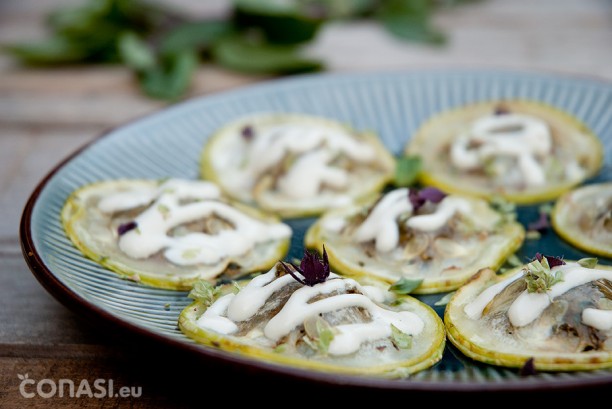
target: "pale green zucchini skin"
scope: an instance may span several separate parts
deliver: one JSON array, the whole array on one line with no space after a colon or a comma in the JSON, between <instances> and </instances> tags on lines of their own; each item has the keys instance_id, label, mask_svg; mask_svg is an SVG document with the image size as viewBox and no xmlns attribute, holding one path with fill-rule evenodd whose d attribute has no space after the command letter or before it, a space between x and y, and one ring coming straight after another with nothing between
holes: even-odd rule
<instances>
[{"instance_id":1,"label":"pale green zucchini skin","mask_svg":"<svg viewBox=\"0 0 612 409\"><path fill-rule=\"evenodd\" d=\"M61 219L66 235L79 250L87 257L126 279L135 281L151 287L182 291L191 289L194 283L200 279L206 279L213 282L227 271L231 264L242 266L237 270L232 270L232 274L236 277L259 271L267 270L286 255L289 247L290 238L257 245L255 249L242 257L225 259L220 263L212 265L197 264L192 266L181 266L173 264L158 255L142 260L133 259L121 251L118 246L116 225L118 221L113 222L112 218L98 210L95 205L103 196L124 189L157 186L163 181L144 179L122 179L98 182L83 186L73 192L67 199L62 209ZM224 200L247 214L262 221L278 223L278 218L242 204Z\"/></svg>"}]
</instances>

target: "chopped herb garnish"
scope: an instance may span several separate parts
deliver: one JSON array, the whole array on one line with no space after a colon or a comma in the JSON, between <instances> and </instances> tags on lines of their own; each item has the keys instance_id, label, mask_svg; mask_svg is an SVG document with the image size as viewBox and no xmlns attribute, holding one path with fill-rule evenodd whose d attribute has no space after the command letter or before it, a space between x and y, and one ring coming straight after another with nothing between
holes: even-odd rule
<instances>
[{"instance_id":1,"label":"chopped herb garnish","mask_svg":"<svg viewBox=\"0 0 612 409\"><path fill-rule=\"evenodd\" d=\"M192 259L196 258L200 252L200 249L196 248L191 248L193 249L188 249L183 251L181 255L183 259L189 260Z\"/></svg>"},{"instance_id":2,"label":"chopped herb garnish","mask_svg":"<svg viewBox=\"0 0 612 409\"><path fill-rule=\"evenodd\" d=\"M169 216L170 210L167 205L162 204L158 204L157 209L162 215L164 219L167 219Z\"/></svg>"},{"instance_id":3,"label":"chopped herb garnish","mask_svg":"<svg viewBox=\"0 0 612 409\"><path fill-rule=\"evenodd\" d=\"M189 292L188 297L200 302L208 307L212 305L221 292L221 288L214 285L204 280L198 280L194 285L191 291Z\"/></svg>"},{"instance_id":4,"label":"chopped herb garnish","mask_svg":"<svg viewBox=\"0 0 612 409\"><path fill-rule=\"evenodd\" d=\"M525 233L525 238L528 240L537 240L541 238L542 236L542 234L538 231L532 230L534 231L530 230Z\"/></svg>"},{"instance_id":5,"label":"chopped herb garnish","mask_svg":"<svg viewBox=\"0 0 612 409\"><path fill-rule=\"evenodd\" d=\"M407 349L411 348L412 344L412 336L408 335L392 324L391 325L391 339L394 346L399 349Z\"/></svg>"},{"instance_id":6,"label":"chopped herb garnish","mask_svg":"<svg viewBox=\"0 0 612 409\"><path fill-rule=\"evenodd\" d=\"M288 267L286 262L281 261L280 263L286 273L291 275L295 280L304 285L311 286L311 287L319 283L324 283L330 274L330 267L327 254L324 245L323 247L323 258L321 259L316 251L305 251L299 267L293 263L289 263L293 268ZM298 277L295 272L299 272L303 278Z\"/></svg>"},{"instance_id":7,"label":"chopped herb garnish","mask_svg":"<svg viewBox=\"0 0 612 409\"><path fill-rule=\"evenodd\" d=\"M397 281L389 287L389 291L393 292L397 294L409 294L418 287L419 287L423 280L424 279L412 279L402 278Z\"/></svg>"},{"instance_id":8,"label":"chopped herb garnish","mask_svg":"<svg viewBox=\"0 0 612 409\"><path fill-rule=\"evenodd\" d=\"M117 231L118 231L118 235L121 236L126 233L137 228L138 226L136 221L129 221L131 222L124 223L119 225Z\"/></svg>"},{"instance_id":9,"label":"chopped herb garnish","mask_svg":"<svg viewBox=\"0 0 612 409\"><path fill-rule=\"evenodd\" d=\"M446 294L433 304L436 306L442 306L447 305L450 300L455 293L455 291L453 291Z\"/></svg>"},{"instance_id":10,"label":"chopped herb garnish","mask_svg":"<svg viewBox=\"0 0 612 409\"><path fill-rule=\"evenodd\" d=\"M510 222L516 220L517 215L516 214L516 206L514 203L510 202L505 199L501 197L495 197L491 199L490 204L493 209L502 214L502 223Z\"/></svg>"},{"instance_id":11,"label":"chopped herb garnish","mask_svg":"<svg viewBox=\"0 0 612 409\"><path fill-rule=\"evenodd\" d=\"M598 262L598 258L583 258L577 261L577 263L581 266L585 268L591 269L595 268Z\"/></svg>"},{"instance_id":12,"label":"chopped herb garnish","mask_svg":"<svg viewBox=\"0 0 612 409\"><path fill-rule=\"evenodd\" d=\"M414 155L409 155L398 159L396 165L395 173L394 184L399 187L405 187L410 186L414 184L422 167L422 160L420 156Z\"/></svg>"},{"instance_id":13,"label":"chopped herb garnish","mask_svg":"<svg viewBox=\"0 0 612 409\"><path fill-rule=\"evenodd\" d=\"M438 203L442 201L447 195L438 189L431 187L427 187L419 190L414 189L410 189L408 194L408 198L413 208L414 213L423 206L428 201L432 203Z\"/></svg>"},{"instance_id":14,"label":"chopped herb garnish","mask_svg":"<svg viewBox=\"0 0 612 409\"><path fill-rule=\"evenodd\" d=\"M528 293L544 293L551 289L552 286L557 283L564 280L560 271L551 272L551 268L565 264L563 260L555 257L543 256L539 253L537 253L535 259L527 265L524 277L527 287Z\"/></svg>"},{"instance_id":15,"label":"chopped herb garnish","mask_svg":"<svg viewBox=\"0 0 612 409\"><path fill-rule=\"evenodd\" d=\"M313 349L324 355L327 354L330 345L334 338L335 333L333 328L326 320L319 316L316 316L306 320L304 323L306 334L303 338L304 342Z\"/></svg>"},{"instance_id":16,"label":"chopped herb garnish","mask_svg":"<svg viewBox=\"0 0 612 409\"><path fill-rule=\"evenodd\" d=\"M284 353L287 349L287 345L286 343L282 343L278 345L273 349L273 352L278 353Z\"/></svg>"}]
</instances>

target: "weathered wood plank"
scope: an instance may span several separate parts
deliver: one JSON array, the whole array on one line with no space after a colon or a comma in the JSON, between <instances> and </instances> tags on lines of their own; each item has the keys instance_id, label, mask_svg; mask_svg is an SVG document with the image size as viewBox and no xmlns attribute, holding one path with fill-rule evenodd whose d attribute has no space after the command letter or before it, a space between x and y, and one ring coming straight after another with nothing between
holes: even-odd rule
<instances>
[{"instance_id":1,"label":"weathered wood plank","mask_svg":"<svg viewBox=\"0 0 612 409\"><path fill-rule=\"evenodd\" d=\"M3 216L0 220L0 249L8 247L17 248L16 240L23 206L38 183L50 170L71 153L89 141L101 132L102 128L47 129L33 127L28 129L20 128L0 128L0 207L3 211Z\"/></svg>"}]
</instances>

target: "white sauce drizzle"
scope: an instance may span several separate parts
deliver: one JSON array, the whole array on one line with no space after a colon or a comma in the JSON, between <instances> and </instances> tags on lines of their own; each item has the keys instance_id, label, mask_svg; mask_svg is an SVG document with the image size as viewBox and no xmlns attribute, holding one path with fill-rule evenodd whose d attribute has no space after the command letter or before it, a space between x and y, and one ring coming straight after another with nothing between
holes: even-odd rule
<instances>
[{"instance_id":1,"label":"white sauce drizzle","mask_svg":"<svg viewBox=\"0 0 612 409\"><path fill-rule=\"evenodd\" d=\"M484 117L476 120L469 131L459 136L451 146L451 162L460 169L469 170L480 168L488 158L499 156L508 156L516 158L524 181L529 186L540 186L546 183L545 171L536 158L544 156L550 152L552 147L552 139L550 131L546 123L538 118L521 114L503 114ZM470 147L471 143L476 143L477 147Z\"/></svg>"},{"instance_id":2,"label":"white sauce drizzle","mask_svg":"<svg viewBox=\"0 0 612 409\"><path fill-rule=\"evenodd\" d=\"M612 329L612 310L602 310L594 308L585 308L582 313L582 322L586 325L590 326L599 330L606 331Z\"/></svg>"},{"instance_id":3,"label":"white sauce drizzle","mask_svg":"<svg viewBox=\"0 0 612 409\"><path fill-rule=\"evenodd\" d=\"M337 333L329 346L328 352L332 355L346 355L357 351L363 343L391 336L391 324L406 334L417 335L424 329L424 323L417 314L407 311L390 311L375 303L384 301L387 297L387 292L375 287L360 285L352 279L343 279L332 273L328 280L312 287L303 286L294 291L280 311L267 322L263 330L264 336L275 343L310 318L324 313L331 312L350 307L361 307L367 309L372 317L372 321L367 323L339 325L335 327ZM290 274L275 279L276 269L274 268L267 273L255 278L235 296L230 299L223 297L216 301L198 320L198 326L226 334L230 334L238 330L226 322L233 323L250 319L261 308L274 292L294 281ZM329 294L347 288L356 288L363 294L339 294L308 303L314 296Z\"/></svg>"},{"instance_id":4,"label":"white sauce drizzle","mask_svg":"<svg viewBox=\"0 0 612 409\"><path fill-rule=\"evenodd\" d=\"M457 212L468 214L473 210L471 204L463 198L450 196L445 197L437 206L436 210L430 214L411 216L413 209L408 197L408 189L402 188L388 193L377 203L368 216L355 231L353 239L358 242L375 241L376 250L380 252L388 252L396 248L399 243L399 228L397 220L400 215L409 217L406 222L407 226L416 230L425 231L434 231L444 227Z\"/></svg>"},{"instance_id":5,"label":"white sauce drizzle","mask_svg":"<svg viewBox=\"0 0 612 409\"><path fill-rule=\"evenodd\" d=\"M218 200L221 196L218 187L209 182L172 179L159 186L148 189L142 188L117 193L103 198L99 203L100 210L107 213L126 210L151 203L149 207L136 217L137 228L129 231L119 237L118 247L130 257L137 259L147 258L162 250L166 259L177 265L214 264L229 257L242 255L250 251L258 244L290 237L292 233L290 227L282 223L264 223ZM208 217L215 215L226 220L233 225L233 229L224 230L214 235L204 233L194 232L180 236L170 237L167 232L174 227ZM180 200L198 199L198 201L181 205Z\"/></svg>"},{"instance_id":6,"label":"white sauce drizzle","mask_svg":"<svg viewBox=\"0 0 612 409\"><path fill-rule=\"evenodd\" d=\"M526 289L513 301L508 310L508 317L512 325L519 327L527 325L535 320L550 304L555 298L576 287L603 278L612 279L612 272L607 270L585 268L576 263L569 263L561 266L553 267L552 271L561 273L563 281L556 283L545 293L529 293ZM464 313L473 320L481 317L484 309L491 300L513 281L523 277L523 274L517 274L485 290L469 303L464 306ZM612 312L594 309L594 311L602 311L602 313L587 312L585 321L583 311L583 323L598 328L606 328L610 323Z\"/></svg>"},{"instance_id":7,"label":"white sauce drizzle","mask_svg":"<svg viewBox=\"0 0 612 409\"><path fill-rule=\"evenodd\" d=\"M245 167L238 176L256 179L272 167L278 165L289 154L299 155L286 174L279 179L278 188L286 196L297 199L315 197L324 185L336 189L344 189L348 186L349 174L346 170L333 166L330 162L340 154L346 155L350 159L359 163L368 163L376 160L376 151L368 144L357 140L345 131L315 124L289 124L284 125L264 126L256 128L256 135L249 143L251 148L247 153L247 162Z\"/></svg>"}]
</instances>

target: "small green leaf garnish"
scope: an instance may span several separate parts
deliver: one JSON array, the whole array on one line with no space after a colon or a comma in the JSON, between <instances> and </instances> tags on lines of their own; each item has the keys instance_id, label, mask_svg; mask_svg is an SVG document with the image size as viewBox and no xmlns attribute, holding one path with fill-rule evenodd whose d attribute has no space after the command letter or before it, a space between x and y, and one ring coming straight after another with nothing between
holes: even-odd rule
<instances>
[{"instance_id":1,"label":"small green leaf garnish","mask_svg":"<svg viewBox=\"0 0 612 409\"><path fill-rule=\"evenodd\" d=\"M577 263L581 266L585 268L591 269L595 268L598 262L598 258L583 258L577 261Z\"/></svg>"},{"instance_id":2,"label":"small green leaf garnish","mask_svg":"<svg viewBox=\"0 0 612 409\"><path fill-rule=\"evenodd\" d=\"M166 205L162 204L157 205L157 209L162 215L164 219L166 219L168 218L170 213L170 209Z\"/></svg>"},{"instance_id":3,"label":"small green leaf garnish","mask_svg":"<svg viewBox=\"0 0 612 409\"><path fill-rule=\"evenodd\" d=\"M491 199L490 204L493 209L502 214L502 223L506 223L508 222L515 221L517 216L516 211L516 206L514 203L510 202L505 199L501 197L495 197Z\"/></svg>"},{"instance_id":4,"label":"small green leaf garnish","mask_svg":"<svg viewBox=\"0 0 612 409\"><path fill-rule=\"evenodd\" d=\"M214 303L217 298L220 294L221 288L214 285L204 280L198 280L194 285L191 291L189 292L188 297L195 300L200 302L208 307Z\"/></svg>"},{"instance_id":5,"label":"small green leaf garnish","mask_svg":"<svg viewBox=\"0 0 612 409\"><path fill-rule=\"evenodd\" d=\"M517 267L522 265L523 264L519 258L516 254L513 254L507 258L506 263L513 267Z\"/></svg>"},{"instance_id":6,"label":"small green leaf garnish","mask_svg":"<svg viewBox=\"0 0 612 409\"><path fill-rule=\"evenodd\" d=\"M395 175L393 183L399 187L406 187L414 184L422 168L422 158L417 155L409 155L398 159L396 163Z\"/></svg>"},{"instance_id":7,"label":"small green leaf garnish","mask_svg":"<svg viewBox=\"0 0 612 409\"><path fill-rule=\"evenodd\" d=\"M529 293L544 293L551 289L552 286L557 283L563 281L562 273L559 271L552 272L547 257L541 256L528 264L526 267L524 278L527 284L527 289Z\"/></svg>"},{"instance_id":8,"label":"small green leaf garnish","mask_svg":"<svg viewBox=\"0 0 612 409\"><path fill-rule=\"evenodd\" d=\"M389 291L391 291L397 294L409 294L418 287L419 287L423 280L424 279L412 279L402 278L397 281L389 287Z\"/></svg>"},{"instance_id":9,"label":"small green leaf garnish","mask_svg":"<svg viewBox=\"0 0 612 409\"><path fill-rule=\"evenodd\" d=\"M304 320L304 330L306 333L303 338L304 342L312 349L323 355L327 354L330 345L334 337L335 333L333 328L325 319L320 316L314 316Z\"/></svg>"},{"instance_id":10,"label":"small green leaf garnish","mask_svg":"<svg viewBox=\"0 0 612 409\"><path fill-rule=\"evenodd\" d=\"M405 333L392 324L390 324L392 333L391 334L391 338L392 342L396 348L401 349L407 349L411 348L412 344L412 336Z\"/></svg>"},{"instance_id":11,"label":"small green leaf garnish","mask_svg":"<svg viewBox=\"0 0 612 409\"><path fill-rule=\"evenodd\" d=\"M525 238L528 240L536 240L540 239L542 235L541 234L539 231L534 230L530 230L525 233Z\"/></svg>"},{"instance_id":12,"label":"small green leaf garnish","mask_svg":"<svg viewBox=\"0 0 612 409\"><path fill-rule=\"evenodd\" d=\"M437 301L433 304L436 306L442 306L447 305L450 300L454 294L456 292L454 291L448 293L442 297Z\"/></svg>"},{"instance_id":13,"label":"small green leaf garnish","mask_svg":"<svg viewBox=\"0 0 612 409\"><path fill-rule=\"evenodd\" d=\"M324 354L327 354L329 347L331 343L334 338L334 333L330 325L325 320L321 319L322 320L317 320L316 325L320 336L316 339L319 351Z\"/></svg>"},{"instance_id":14,"label":"small green leaf garnish","mask_svg":"<svg viewBox=\"0 0 612 409\"><path fill-rule=\"evenodd\" d=\"M282 343L278 345L273 349L274 354L275 353L282 353L286 352L287 348L287 344L286 343Z\"/></svg>"},{"instance_id":15,"label":"small green leaf garnish","mask_svg":"<svg viewBox=\"0 0 612 409\"><path fill-rule=\"evenodd\" d=\"M188 249L183 251L181 255L183 259L189 260L192 259L196 258L199 253L200 253L200 249L196 248L191 248L193 249Z\"/></svg>"}]
</instances>

